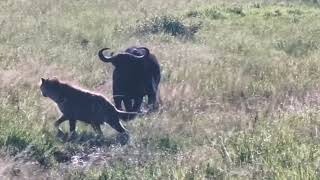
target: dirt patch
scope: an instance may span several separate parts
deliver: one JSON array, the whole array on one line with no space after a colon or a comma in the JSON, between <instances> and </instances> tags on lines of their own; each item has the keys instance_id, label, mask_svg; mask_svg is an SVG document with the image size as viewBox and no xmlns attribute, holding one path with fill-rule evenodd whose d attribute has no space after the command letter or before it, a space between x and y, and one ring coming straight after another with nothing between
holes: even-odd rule
<instances>
[{"instance_id":1,"label":"dirt patch","mask_svg":"<svg viewBox=\"0 0 320 180\"><path fill-rule=\"evenodd\" d=\"M50 172L47 170L41 167L40 166L37 162L31 161L26 162L20 161L13 161L12 159L6 158L0 158L0 179L21 180L27 180L32 179L32 180L53 179L59 179L59 176L55 176L54 173Z\"/></svg>"}]
</instances>

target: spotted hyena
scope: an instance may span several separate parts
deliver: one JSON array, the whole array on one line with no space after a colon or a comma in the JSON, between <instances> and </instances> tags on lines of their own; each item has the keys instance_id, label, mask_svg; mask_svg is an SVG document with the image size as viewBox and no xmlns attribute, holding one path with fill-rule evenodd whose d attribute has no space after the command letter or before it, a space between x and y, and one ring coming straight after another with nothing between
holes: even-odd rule
<instances>
[{"instance_id":1,"label":"spotted hyena","mask_svg":"<svg viewBox=\"0 0 320 180\"><path fill-rule=\"evenodd\" d=\"M100 95L77 88L66 83L61 82L57 79L45 79L41 78L41 82L40 89L44 97L48 97L56 103L62 114L62 116L53 124L58 130L59 133L63 133L59 126L63 121L69 120L70 130L71 134L74 134L77 120L90 124L93 128L98 134L102 134L100 125L106 123L108 124L119 133L123 133L127 131L121 123L120 119L126 121L134 118L137 113L132 113L121 111L115 108L115 106L109 102L106 98Z\"/></svg>"}]
</instances>

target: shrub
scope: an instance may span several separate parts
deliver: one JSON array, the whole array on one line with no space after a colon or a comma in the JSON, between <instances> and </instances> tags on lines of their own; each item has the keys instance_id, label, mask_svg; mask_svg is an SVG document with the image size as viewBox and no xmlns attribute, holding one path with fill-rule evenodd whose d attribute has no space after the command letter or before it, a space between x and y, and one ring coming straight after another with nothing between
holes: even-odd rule
<instances>
[{"instance_id":1,"label":"shrub","mask_svg":"<svg viewBox=\"0 0 320 180\"><path fill-rule=\"evenodd\" d=\"M200 26L200 24L195 25L187 26L183 23L181 19L172 16L168 16L166 15L164 16L158 16L149 20L146 21L141 24L139 24L136 30L136 33L141 34L154 34L163 33L176 37L192 38L197 31L199 30Z\"/></svg>"}]
</instances>

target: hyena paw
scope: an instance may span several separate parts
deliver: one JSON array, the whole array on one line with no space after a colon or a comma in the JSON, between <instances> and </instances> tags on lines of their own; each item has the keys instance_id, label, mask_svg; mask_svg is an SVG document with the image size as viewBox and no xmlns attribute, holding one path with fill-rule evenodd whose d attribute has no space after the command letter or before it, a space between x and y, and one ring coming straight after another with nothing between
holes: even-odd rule
<instances>
[{"instance_id":1,"label":"hyena paw","mask_svg":"<svg viewBox=\"0 0 320 180\"><path fill-rule=\"evenodd\" d=\"M59 130L58 131L56 135L56 137L63 140L64 138L65 140L65 133L64 135L63 131Z\"/></svg>"},{"instance_id":2,"label":"hyena paw","mask_svg":"<svg viewBox=\"0 0 320 180\"><path fill-rule=\"evenodd\" d=\"M77 138L77 133L74 131L69 133L71 134L69 135L67 140L69 141L74 140Z\"/></svg>"}]
</instances>

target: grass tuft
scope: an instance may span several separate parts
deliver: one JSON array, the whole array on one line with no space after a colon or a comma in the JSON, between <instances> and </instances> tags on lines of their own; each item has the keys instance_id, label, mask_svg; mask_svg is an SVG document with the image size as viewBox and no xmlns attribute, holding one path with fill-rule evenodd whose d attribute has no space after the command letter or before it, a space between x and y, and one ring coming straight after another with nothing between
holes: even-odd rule
<instances>
[{"instance_id":1,"label":"grass tuft","mask_svg":"<svg viewBox=\"0 0 320 180\"><path fill-rule=\"evenodd\" d=\"M162 2L154 0L124 1L79 0L33 1L4 1L0 2L0 40L1 44L0 55L0 176L6 179L179 179L318 179L320 162L319 137L320 74L319 49L320 10L315 1L266 1L257 3L250 0L230 1L215 1L179 0ZM163 76L160 87L162 101L161 112L148 115L123 123L129 131L130 141L125 145L117 144L118 134L108 126L102 126L104 137L97 137L91 127L82 123L77 123L77 138L70 140L56 138L56 130L53 125L60 115L54 103L41 95L38 85L41 77L48 78L54 77L104 95L112 100L112 72L114 68L111 64L100 62L96 52L103 47L109 47L117 51L134 45L147 47L159 59ZM62 124L63 132L68 132L68 122Z\"/></svg>"},{"instance_id":2,"label":"grass tuft","mask_svg":"<svg viewBox=\"0 0 320 180\"><path fill-rule=\"evenodd\" d=\"M181 19L173 16L169 16L165 15L166 16L158 16L146 21L138 25L136 32L138 34L144 35L147 34L157 34L162 33L170 35L170 36L179 37L187 39L191 39L200 28L200 25L194 25L188 26L183 23Z\"/></svg>"}]
</instances>

